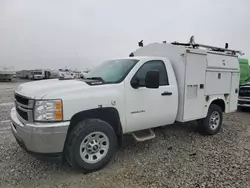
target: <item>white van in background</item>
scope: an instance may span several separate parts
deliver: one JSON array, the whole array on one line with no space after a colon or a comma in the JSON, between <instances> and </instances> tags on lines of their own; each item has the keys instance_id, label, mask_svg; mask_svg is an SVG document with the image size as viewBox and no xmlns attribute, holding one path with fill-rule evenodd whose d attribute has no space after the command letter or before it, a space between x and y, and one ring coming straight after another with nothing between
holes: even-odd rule
<instances>
[{"instance_id":1,"label":"white van in background","mask_svg":"<svg viewBox=\"0 0 250 188\"><path fill-rule=\"evenodd\" d=\"M7 81L11 81L13 79L14 71L9 68L5 67L1 68L0 66L0 80L3 81L1 80Z\"/></svg>"},{"instance_id":2,"label":"white van in background","mask_svg":"<svg viewBox=\"0 0 250 188\"><path fill-rule=\"evenodd\" d=\"M74 79L75 77L75 76L74 72L68 69L59 69L59 78L62 79Z\"/></svg>"}]
</instances>

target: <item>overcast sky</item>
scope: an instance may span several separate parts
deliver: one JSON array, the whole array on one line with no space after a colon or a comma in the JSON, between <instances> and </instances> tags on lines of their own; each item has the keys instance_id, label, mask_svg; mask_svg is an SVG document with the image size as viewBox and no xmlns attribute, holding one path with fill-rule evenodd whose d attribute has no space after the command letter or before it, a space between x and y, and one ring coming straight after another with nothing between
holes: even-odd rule
<instances>
[{"instance_id":1,"label":"overcast sky","mask_svg":"<svg viewBox=\"0 0 250 188\"><path fill-rule=\"evenodd\" d=\"M90 68L106 59L127 56L137 48L137 42L143 39L145 44L158 41L188 41L191 35L194 35L196 43L202 43L224 47L225 42L229 42L229 48L242 50L246 54L245 57L250 57L250 0L244 0L166 0L104 0L106 1L97 0L0 0L0 65L13 66L17 69L38 68L64 68L64 67L81 69Z\"/></svg>"}]
</instances>

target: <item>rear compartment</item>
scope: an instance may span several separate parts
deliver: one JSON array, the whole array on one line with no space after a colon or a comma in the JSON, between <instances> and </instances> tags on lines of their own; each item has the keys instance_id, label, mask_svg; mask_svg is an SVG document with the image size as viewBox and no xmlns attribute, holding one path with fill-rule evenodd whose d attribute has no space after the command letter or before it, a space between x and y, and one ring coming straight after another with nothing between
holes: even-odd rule
<instances>
[{"instance_id":1,"label":"rear compartment","mask_svg":"<svg viewBox=\"0 0 250 188\"><path fill-rule=\"evenodd\" d=\"M182 122L184 122L199 119L206 117L210 103L212 98L221 98L225 103L225 112L231 112L237 110L237 105L239 81L239 65L237 56L227 54L220 52L211 52L206 50L182 47L177 45L153 43L136 50L134 54L136 56L150 56L167 57L170 61L173 67L176 76L178 87L179 97L178 112L176 120Z\"/></svg>"}]
</instances>

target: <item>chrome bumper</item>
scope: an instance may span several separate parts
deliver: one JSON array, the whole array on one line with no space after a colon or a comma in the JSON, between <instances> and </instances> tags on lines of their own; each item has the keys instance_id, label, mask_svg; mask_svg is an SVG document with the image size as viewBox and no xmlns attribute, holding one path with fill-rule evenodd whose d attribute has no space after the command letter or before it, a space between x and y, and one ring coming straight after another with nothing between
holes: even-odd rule
<instances>
[{"instance_id":1,"label":"chrome bumper","mask_svg":"<svg viewBox=\"0 0 250 188\"><path fill-rule=\"evenodd\" d=\"M239 98L238 101L238 106L241 107L250 107L250 98Z\"/></svg>"},{"instance_id":2,"label":"chrome bumper","mask_svg":"<svg viewBox=\"0 0 250 188\"><path fill-rule=\"evenodd\" d=\"M66 140L67 132L70 123L69 121L65 122L53 123L40 123L34 124L36 123L28 124L22 124L17 117L16 109L12 107L11 114L11 119L12 123L11 128L12 132L16 139L18 143L22 146L28 151L36 153L60 153L63 151L65 140Z\"/></svg>"}]
</instances>

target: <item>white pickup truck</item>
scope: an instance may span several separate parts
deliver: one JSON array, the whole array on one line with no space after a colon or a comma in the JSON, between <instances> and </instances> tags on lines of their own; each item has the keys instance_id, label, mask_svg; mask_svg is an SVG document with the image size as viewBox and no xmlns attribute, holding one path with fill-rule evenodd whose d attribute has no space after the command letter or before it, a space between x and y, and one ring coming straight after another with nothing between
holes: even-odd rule
<instances>
[{"instance_id":1,"label":"white pickup truck","mask_svg":"<svg viewBox=\"0 0 250 188\"><path fill-rule=\"evenodd\" d=\"M183 122L198 120L198 128L201 133L211 135L216 134L221 128L223 116L223 112L227 113L236 111L237 107L239 76L239 63L236 55L237 51L219 48L202 49L202 45L174 43L153 43L140 48L131 54L131 57L109 60L101 64L87 75L89 76L82 80L62 80L58 79L38 81L21 84L16 90L14 95L15 105L11 112L12 126L12 131L18 143L27 151L34 154L55 156L63 155L72 166L88 172L103 168L112 158L116 152L124 134L132 134L137 141L143 141L156 137L151 128L172 124L176 121Z\"/></svg>"}]
</instances>

